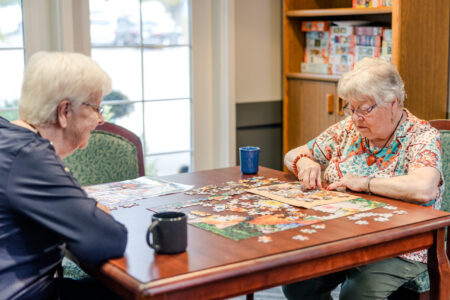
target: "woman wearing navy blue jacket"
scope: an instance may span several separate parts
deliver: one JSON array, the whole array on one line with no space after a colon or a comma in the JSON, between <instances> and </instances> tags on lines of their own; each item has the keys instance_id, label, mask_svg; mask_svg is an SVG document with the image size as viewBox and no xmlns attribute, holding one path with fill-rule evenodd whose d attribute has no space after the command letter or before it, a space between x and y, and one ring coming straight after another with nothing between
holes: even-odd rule
<instances>
[{"instance_id":1,"label":"woman wearing navy blue jacket","mask_svg":"<svg viewBox=\"0 0 450 300\"><path fill-rule=\"evenodd\" d=\"M88 196L60 160L79 148L86 147L91 131L104 122L100 109L100 103L104 95L111 91L111 81L108 75L90 58L81 54L56 52L38 52L30 58L25 71L19 108L20 120L11 122L0 117L0 193L0 299L53 299L64 298L59 293L63 280L55 279L55 270L60 263L67 248L77 259L87 264L100 264L111 258L121 257L124 253L127 240L127 231L124 226L113 219L106 209Z\"/></svg>"}]
</instances>

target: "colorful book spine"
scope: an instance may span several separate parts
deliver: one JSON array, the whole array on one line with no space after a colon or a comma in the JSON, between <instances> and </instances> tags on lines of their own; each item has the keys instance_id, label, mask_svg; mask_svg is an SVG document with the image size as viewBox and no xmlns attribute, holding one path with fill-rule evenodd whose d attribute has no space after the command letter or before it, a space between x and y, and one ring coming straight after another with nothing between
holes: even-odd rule
<instances>
[{"instance_id":1,"label":"colorful book spine","mask_svg":"<svg viewBox=\"0 0 450 300\"><path fill-rule=\"evenodd\" d=\"M328 36L328 32L307 32L306 35L306 44L308 48L327 48L329 39Z\"/></svg>"},{"instance_id":2,"label":"colorful book spine","mask_svg":"<svg viewBox=\"0 0 450 300\"><path fill-rule=\"evenodd\" d=\"M328 53L327 49L322 49L306 48L305 52L304 61L304 62L309 63L316 63L321 64L328 63Z\"/></svg>"},{"instance_id":3,"label":"colorful book spine","mask_svg":"<svg viewBox=\"0 0 450 300\"><path fill-rule=\"evenodd\" d=\"M302 30L306 32L306 45L304 53L304 60L301 64L301 72L312 73L318 73L325 74L329 73L329 69L328 62L329 58L328 49L329 40L328 21L314 21L308 22L304 21L306 22L302 22Z\"/></svg>"},{"instance_id":4,"label":"colorful book spine","mask_svg":"<svg viewBox=\"0 0 450 300\"><path fill-rule=\"evenodd\" d=\"M356 26L355 28L354 26L354 31L355 35L366 35L377 36L381 36L383 31L383 27L375 26Z\"/></svg>"},{"instance_id":5,"label":"colorful book spine","mask_svg":"<svg viewBox=\"0 0 450 300\"><path fill-rule=\"evenodd\" d=\"M385 28L384 30L383 28L383 39L381 49L381 57L389 61L392 61L392 30L390 29Z\"/></svg>"},{"instance_id":6,"label":"colorful book spine","mask_svg":"<svg viewBox=\"0 0 450 300\"><path fill-rule=\"evenodd\" d=\"M381 36L363 35L355 35L356 45L369 46L373 46L380 47L381 45Z\"/></svg>"},{"instance_id":7,"label":"colorful book spine","mask_svg":"<svg viewBox=\"0 0 450 300\"><path fill-rule=\"evenodd\" d=\"M385 7L391 7L392 5L392 0L353 0L352 3L352 7L355 8L366 8Z\"/></svg>"},{"instance_id":8,"label":"colorful book spine","mask_svg":"<svg viewBox=\"0 0 450 300\"><path fill-rule=\"evenodd\" d=\"M354 49L355 45L354 26L331 26L330 29L329 57L330 70L331 74L342 74L352 69L354 62Z\"/></svg>"},{"instance_id":9,"label":"colorful book spine","mask_svg":"<svg viewBox=\"0 0 450 300\"><path fill-rule=\"evenodd\" d=\"M308 73L330 74L329 68L329 64L309 63L302 62L301 65L301 72Z\"/></svg>"},{"instance_id":10,"label":"colorful book spine","mask_svg":"<svg viewBox=\"0 0 450 300\"><path fill-rule=\"evenodd\" d=\"M338 36L349 36L353 35L354 29L354 27L352 26L330 26L330 35L331 37Z\"/></svg>"},{"instance_id":11,"label":"colorful book spine","mask_svg":"<svg viewBox=\"0 0 450 300\"><path fill-rule=\"evenodd\" d=\"M305 32L312 31L328 31L329 27L328 21L303 21L302 24L302 28L301 26L302 31L307 31Z\"/></svg>"},{"instance_id":12,"label":"colorful book spine","mask_svg":"<svg viewBox=\"0 0 450 300\"><path fill-rule=\"evenodd\" d=\"M382 33L383 40L387 40L391 41L392 39L392 30L388 28L384 28L383 31L383 35Z\"/></svg>"},{"instance_id":13,"label":"colorful book spine","mask_svg":"<svg viewBox=\"0 0 450 300\"><path fill-rule=\"evenodd\" d=\"M363 58L368 57L379 57L380 55L381 50L380 47L366 46L356 46L355 49L355 63L356 63L362 60Z\"/></svg>"}]
</instances>

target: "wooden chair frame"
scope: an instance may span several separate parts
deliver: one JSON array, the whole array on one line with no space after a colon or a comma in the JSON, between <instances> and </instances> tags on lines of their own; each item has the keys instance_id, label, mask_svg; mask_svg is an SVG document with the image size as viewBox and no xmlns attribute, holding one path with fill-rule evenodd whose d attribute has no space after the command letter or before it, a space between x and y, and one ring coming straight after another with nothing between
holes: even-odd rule
<instances>
[{"instance_id":1,"label":"wooden chair frame","mask_svg":"<svg viewBox=\"0 0 450 300\"><path fill-rule=\"evenodd\" d=\"M115 124L107 122L102 123L104 124L97 126L95 130L109 132L120 136L128 140L134 144L136 148L137 152L138 160L138 166L139 176L144 176L145 174L143 151L142 143L137 135L125 128Z\"/></svg>"}]
</instances>

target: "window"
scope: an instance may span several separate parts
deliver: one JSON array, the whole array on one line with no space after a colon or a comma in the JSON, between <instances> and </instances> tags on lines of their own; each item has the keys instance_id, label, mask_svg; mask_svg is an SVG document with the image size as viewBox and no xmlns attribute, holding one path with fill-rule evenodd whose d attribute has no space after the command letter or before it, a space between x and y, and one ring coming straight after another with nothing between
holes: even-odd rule
<instances>
[{"instance_id":1,"label":"window","mask_svg":"<svg viewBox=\"0 0 450 300\"><path fill-rule=\"evenodd\" d=\"M21 85L23 76L24 62L23 21L22 23L22 1L18 0L11 0L7 1L0 1L0 90L0 116L10 120L14 120L18 118L17 108L20 95Z\"/></svg>"},{"instance_id":2,"label":"window","mask_svg":"<svg viewBox=\"0 0 450 300\"><path fill-rule=\"evenodd\" d=\"M191 47L189 29L190 25L189 0L90 0L90 20L91 52L92 58L100 64L113 79L113 92L104 98L105 120L125 127L137 134L143 142L146 164L146 175L151 176L159 176L188 171L191 167L192 156L191 129L191 114L192 108L190 68Z\"/></svg>"},{"instance_id":3,"label":"window","mask_svg":"<svg viewBox=\"0 0 450 300\"><path fill-rule=\"evenodd\" d=\"M136 133L140 136L145 148L148 175L164 175L182 170L200 170L233 165L234 143L233 98L223 80L233 82L227 70L233 66L233 57L227 58L231 46L226 41L233 32L232 23L226 25L228 20L232 20L233 1L149 0L79 0L75 1L57 0L53 1L43 0L22 1L18 0L0 0L0 32L10 29L11 17L19 20L21 28L17 33L0 34L0 115L10 120L17 118L17 101L20 96L24 60L37 51L64 51L79 52L93 56L112 77L115 93L109 96L110 121L131 129L136 123ZM167 117L164 121L177 120L170 122L170 128L160 128L148 118L150 114ZM166 149L158 149L161 145L149 139L157 139L159 133L159 140L164 139ZM21 9L19 14L11 12L10 6ZM139 32L128 29L136 25L137 19ZM128 79L128 85L124 86L123 78ZM148 111L154 107L160 111ZM172 111L167 114L163 109Z\"/></svg>"}]
</instances>

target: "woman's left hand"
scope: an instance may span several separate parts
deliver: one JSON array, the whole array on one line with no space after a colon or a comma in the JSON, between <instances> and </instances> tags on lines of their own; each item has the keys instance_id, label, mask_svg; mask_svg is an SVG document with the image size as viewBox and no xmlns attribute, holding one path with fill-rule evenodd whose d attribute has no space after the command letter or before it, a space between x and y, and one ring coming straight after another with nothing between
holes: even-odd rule
<instances>
[{"instance_id":1,"label":"woman's left hand","mask_svg":"<svg viewBox=\"0 0 450 300\"><path fill-rule=\"evenodd\" d=\"M334 182L329 185L328 184L327 190L334 190L340 187L348 188L349 189L356 192L363 192L367 190L367 177L358 176L351 174L347 174L335 182Z\"/></svg>"}]
</instances>

